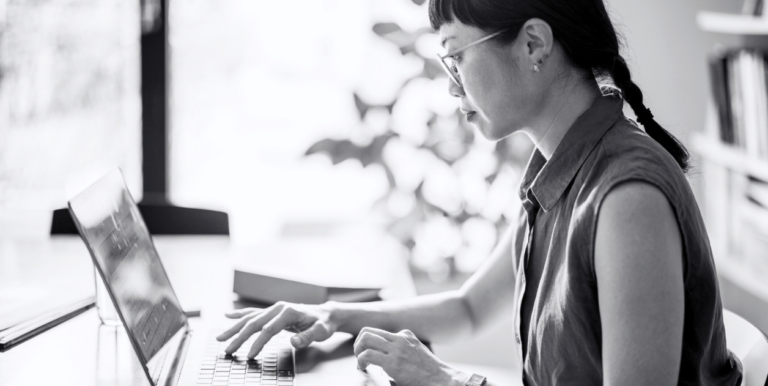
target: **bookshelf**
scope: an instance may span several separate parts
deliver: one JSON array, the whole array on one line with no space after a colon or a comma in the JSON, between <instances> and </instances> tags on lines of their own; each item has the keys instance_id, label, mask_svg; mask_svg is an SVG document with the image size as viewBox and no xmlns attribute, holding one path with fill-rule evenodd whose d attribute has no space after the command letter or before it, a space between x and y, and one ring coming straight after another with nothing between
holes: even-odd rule
<instances>
[{"instance_id":1,"label":"bookshelf","mask_svg":"<svg viewBox=\"0 0 768 386\"><path fill-rule=\"evenodd\" d=\"M717 97L711 95L707 108L704 132L693 136L691 150L701 158L701 172L705 188L703 210L717 268L723 305L751 322L764 331L768 331L768 247L764 250L748 245L744 242L748 229L744 229L745 202L749 201L747 192L752 181L768 181L768 158L760 157L748 153L743 147L723 142ZM733 49L756 48L768 53L768 18L708 12L699 12L696 17L699 28L704 31L729 35L737 39ZM768 215L758 212L759 220L768 223ZM768 131L768 127L761 124L759 129ZM768 229L761 230L768 238Z\"/></svg>"},{"instance_id":2,"label":"bookshelf","mask_svg":"<svg viewBox=\"0 0 768 386\"><path fill-rule=\"evenodd\" d=\"M697 23L702 30L709 32L742 35L768 35L768 18L742 15L736 14L727 14L711 12L706 12L702 11L697 14Z\"/></svg>"},{"instance_id":3,"label":"bookshelf","mask_svg":"<svg viewBox=\"0 0 768 386\"><path fill-rule=\"evenodd\" d=\"M707 162L711 162L737 173L753 176L768 182L768 160L765 160L747 155L742 150L723 143L718 139L708 135L697 134L692 137L693 151L705 158Z\"/></svg>"}]
</instances>

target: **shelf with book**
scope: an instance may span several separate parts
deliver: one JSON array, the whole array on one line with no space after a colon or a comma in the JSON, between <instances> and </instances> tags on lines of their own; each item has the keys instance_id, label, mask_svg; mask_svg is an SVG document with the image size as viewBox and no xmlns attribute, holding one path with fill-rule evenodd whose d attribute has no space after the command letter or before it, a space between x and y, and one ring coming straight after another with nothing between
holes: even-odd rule
<instances>
[{"instance_id":1,"label":"shelf with book","mask_svg":"<svg viewBox=\"0 0 768 386\"><path fill-rule=\"evenodd\" d=\"M711 89L707 110L704 133L692 136L691 150L701 157L700 171L703 178L704 196L702 208L718 273L721 295L724 307L736 312L764 330L768 330L768 240L768 16L762 12L762 0L745 2L745 14L735 15L701 12L697 16L698 24L703 31L735 35L737 43L727 48L717 47L709 58L709 82ZM746 8L755 6L753 11Z\"/></svg>"},{"instance_id":2,"label":"shelf with book","mask_svg":"<svg viewBox=\"0 0 768 386\"><path fill-rule=\"evenodd\" d=\"M743 35L768 35L768 18L761 16L753 16L737 14L728 14L702 11L697 14L697 23L702 30L710 32Z\"/></svg>"}]
</instances>

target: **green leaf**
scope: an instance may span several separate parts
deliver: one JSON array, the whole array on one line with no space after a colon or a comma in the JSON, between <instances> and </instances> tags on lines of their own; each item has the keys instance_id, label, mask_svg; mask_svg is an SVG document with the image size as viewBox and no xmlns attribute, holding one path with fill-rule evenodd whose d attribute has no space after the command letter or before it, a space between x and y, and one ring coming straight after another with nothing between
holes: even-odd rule
<instances>
[{"instance_id":1,"label":"green leaf","mask_svg":"<svg viewBox=\"0 0 768 386\"><path fill-rule=\"evenodd\" d=\"M324 139L312 145L305 153L305 155L309 155L317 153L327 153L331 158L332 163L335 165L346 160L352 158L360 160L361 148L348 140Z\"/></svg>"},{"instance_id":2,"label":"green leaf","mask_svg":"<svg viewBox=\"0 0 768 386\"><path fill-rule=\"evenodd\" d=\"M397 45L403 55L414 51L414 44L418 36L407 32L401 29L400 26L395 23L377 23L372 27L373 32L385 39Z\"/></svg>"},{"instance_id":3,"label":"green leaf","mask_svg":"<svg viewBox=\"0 0 768 386\"><path fill-rule=\"evenodd\" d=\"M397 135L391 132L385 134L381 136L377 136L372 142L371 144L366 147L361 149L360 160L364 167L369 165L373 163L378 163L383 164L382 153L383 153L383 149L388 141L393 137Z\"/></svg>"},{"instance_id":4,"label":"green leaf","mask_svg":"<svg viewBox=\"0 0 768 386\"><path fill-rule=\"evenodd\" d=\"M402 31L398 24L391 22L389 23L376 23L372 28L373 32L382 37L388 34L397 32Z\"/></svg>"}]
</instances>

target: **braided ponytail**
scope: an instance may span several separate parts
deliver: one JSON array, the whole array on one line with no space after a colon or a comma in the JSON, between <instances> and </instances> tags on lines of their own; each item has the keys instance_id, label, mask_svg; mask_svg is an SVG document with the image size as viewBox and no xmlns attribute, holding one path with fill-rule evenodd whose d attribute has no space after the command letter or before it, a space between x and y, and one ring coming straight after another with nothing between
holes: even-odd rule
<instances>
[{"instance_id":1,"label":"braided ponytail","mask_svg":"<svg viewBox=\"0 0 768 386\"><path fill-rule=\"evenodd\" d=\"M665 148L673 157L684 172L688 171L690 167L689 153L685 147L670 133L662 127L654 120L650 110L646 108L643 102L643 94L639 87L632 81L630 72L625 60L620 55L616 55L610 70L611 75L615 84L622 92L624 99L630 106L636 114L638 122L642 124L647 134Z\"/></svg>"}]
</instances>

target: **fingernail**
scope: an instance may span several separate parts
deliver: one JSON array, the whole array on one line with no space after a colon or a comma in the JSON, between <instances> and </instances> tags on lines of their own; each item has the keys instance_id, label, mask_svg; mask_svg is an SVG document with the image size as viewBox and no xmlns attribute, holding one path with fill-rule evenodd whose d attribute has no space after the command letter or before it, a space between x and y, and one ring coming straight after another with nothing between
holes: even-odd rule
<instances>
[{"instance_id":1,"label":"fingernail","mask_svg":"<svg viewBox=\"0 0 768 386\"><path fill-rule=\"evenodd\" d=\"M296 346L301 344L302 343L302 339L300 337L296 336L295 336L291 338L291 343L295 345Z\"/></svg>"}]
</instances>

